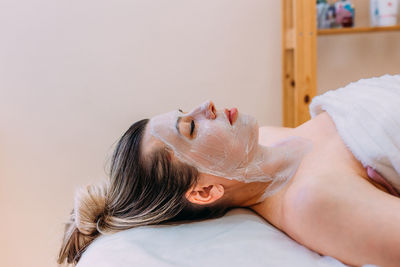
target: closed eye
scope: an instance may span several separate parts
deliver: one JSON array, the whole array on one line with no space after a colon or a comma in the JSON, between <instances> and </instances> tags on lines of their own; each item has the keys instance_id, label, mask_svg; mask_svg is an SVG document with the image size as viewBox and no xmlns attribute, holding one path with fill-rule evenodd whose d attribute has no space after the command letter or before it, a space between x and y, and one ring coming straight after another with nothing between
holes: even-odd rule
<instances>
[{"instance_id":1,"label":"closed eye","mask_svg":"<svg viewBox=\"0 0 400 267\"><path fill-rule=\"evenodd\" d=\"M191 122L191 127L190 136L192 136L195 128L195 124L193 119Z\"/></svg>"},{"instance_id":2,"label":"closed eye","mask_svg":"<svg viewBox=\"0 0 400 267\"><path fill-rule=\"evenodd\" d=\"M196 125L193 119L192 119L190 123L190 137L192 137L195 129L196 127ZM181 122L182 117L178 117L178 119L176 123L176 128L178 132L179 134L180 132L179 127L178 125L180 120ZM183 112L182 109L178 109L179 112L181 113L185 113L187 112Z\"/></svg>"}]
</instances>

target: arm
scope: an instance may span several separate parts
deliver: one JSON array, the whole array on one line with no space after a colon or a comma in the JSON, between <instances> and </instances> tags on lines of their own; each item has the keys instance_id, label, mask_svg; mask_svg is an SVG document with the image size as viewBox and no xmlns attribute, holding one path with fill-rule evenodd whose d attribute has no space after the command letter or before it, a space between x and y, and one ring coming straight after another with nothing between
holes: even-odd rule
<instances>
[{"instance_id":1,"label":"arm","mask_svg":"<svg viewBox=\"0 0 400 267\"><path fill-rule=\"evenodd\" d=\"M298 242L321 254L332 256L348 264L360 266L364 264L374 264L382 266L398 266L400 262L400 199L378 190L368 182L359 176L346 174L341 176L329 177L320 177L302 188L289 199L286 217L290 216L292 223L286 227L287 233Z\"/></svg>"}]
</instances>

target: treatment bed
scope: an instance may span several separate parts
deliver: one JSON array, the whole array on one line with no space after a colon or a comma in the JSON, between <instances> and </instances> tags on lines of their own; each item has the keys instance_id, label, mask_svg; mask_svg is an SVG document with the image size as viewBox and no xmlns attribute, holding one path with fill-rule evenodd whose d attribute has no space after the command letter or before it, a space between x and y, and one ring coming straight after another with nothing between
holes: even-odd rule
<instances>
[{"instance_id":1,"label":"treatment bed","mask_svg":"<svg viewBox=\"0 0 400 267\"><path fill-rule=\"evenodd\" d=\"M282 232L278 230L253 211L245 208L236 208L227 212L223 217L209 220L161 225L143 226L108 235L101 236L93 242L82 256L77 267L108 267L115 266L119 267L146 266L168 267L177 266L216 266L220 267L227 266L247 266L256 267L260 266L277 267L288 266L307 267L311 266L320 267L339 267L348 266L331 257L321 256L294 241Z\"/></svg>"}]
</instances>

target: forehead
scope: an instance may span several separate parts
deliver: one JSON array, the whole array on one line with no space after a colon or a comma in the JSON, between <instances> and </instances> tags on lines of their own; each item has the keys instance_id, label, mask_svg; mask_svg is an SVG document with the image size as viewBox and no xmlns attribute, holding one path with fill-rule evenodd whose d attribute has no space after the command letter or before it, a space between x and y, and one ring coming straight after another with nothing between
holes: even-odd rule
<instances>
[{"instance_id":1,"label":"forehead","mask_svg":"<svg viewBox=\"0 0 400 267\"><path fill-rule=\"evenodd\" d=\"M143 155L147 155L156 149L158 149L162 148L166 146L160 139L156 138L152 135L151 134L150 130L151 126L151 119L147 124L143 135L141 147Z\"/></svg>"},{"instance_id":2,"label":"forehead","mask_svg":"<svg viewBox=\"0 0 400 267\"><path fill-rule=\"evenodd\" d=\"M180 115L178 111L173 111L166 113L155 116L154 117L150 119L149 123L150 127L150 134L155 134L159 132L160 131L168 131L166 132L173 130L176 126L177 121L181 114Z\"/></svg>"}]
</instances>

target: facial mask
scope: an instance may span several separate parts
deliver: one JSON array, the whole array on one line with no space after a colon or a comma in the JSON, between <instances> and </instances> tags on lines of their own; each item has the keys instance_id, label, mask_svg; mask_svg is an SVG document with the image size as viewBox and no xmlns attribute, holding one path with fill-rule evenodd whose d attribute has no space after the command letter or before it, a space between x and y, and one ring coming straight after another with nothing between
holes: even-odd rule
<instances>
[{"instance_id":1,"label":"facial mask","mask_svg":"<svg viewBox=\"0 0 400 267\"><path fill-rule=\"evenodd\" d=\"M293 136L271 146L263 146L258 144L258 137L259 127L256 120L249 115L239 114L232 126L225 112L220 111L210 112L210 100L189 112L184 114L178 111L174 111L153 117L150 121L150 134L159 139L171 148L178 159L197 168L200 172L247 183L252 182L271 182L259 202L263 200L284 186L295 173L303 157L311 149L311 141L297 136ZM193 121L195 127L194 132L194 137L190 138L186 130L186 135L178 132L178 120Z\"/></svg>"}]
</instances>

